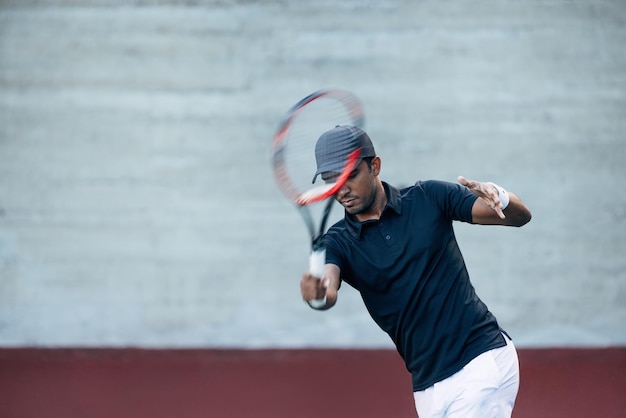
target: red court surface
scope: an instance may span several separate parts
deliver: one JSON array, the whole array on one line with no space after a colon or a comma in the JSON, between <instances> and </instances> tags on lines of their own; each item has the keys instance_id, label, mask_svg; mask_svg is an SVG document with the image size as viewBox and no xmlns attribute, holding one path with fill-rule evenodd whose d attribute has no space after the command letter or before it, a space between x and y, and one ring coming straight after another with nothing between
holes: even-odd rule
<instances>
[{"instance_id":1,"label":"red court surface","mask_svg":"<svg viewBox=\"0 0 626 418\"><path fill-rule=\"evenodd\" d=\"M110 349L5 349L0 349L0 416L4 418L158 418L163 417L174 418L306 418L310 417L339 418L415 418L409 375L394 350L172 350ZM519 349L522 382L513 418L622 418L626 416L626 347L602 349Z\"/></svg>"}]
</instances>

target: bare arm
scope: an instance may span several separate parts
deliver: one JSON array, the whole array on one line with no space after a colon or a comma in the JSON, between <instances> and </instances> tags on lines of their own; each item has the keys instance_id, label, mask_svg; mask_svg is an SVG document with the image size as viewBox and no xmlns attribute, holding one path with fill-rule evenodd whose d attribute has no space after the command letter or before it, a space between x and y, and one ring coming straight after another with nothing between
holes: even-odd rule
<instances>
[{"instance_id":1,"label":"bare arm","mask_svg":"<svg viewBox=\"0 0 626 418\"><path fill-rule=\"evenodd\" d=\"M490 225L523 226L531 220L531 212L518 196L508 191L509 198L509 202L506 208L502 210L502 203L499 198L497 189L491 184L487 182L481 182L470 180L460 176L459 183L469 188L475 194L479 197L475 202L472 208L472 223L486 225Z\"/></svg>"},{"instance_id":2,"label":"bare arm","mask_svg":"<svg viewBox=\"0 0 626 418\"><path fill-rule=\"evenodd\" d=\"M303 274L300 284L302 297L304 301L308 302L314 300L320 300L326 297L326 304L316 310L328 310L336 304L340 282L340 271L339 267L333 264L326 264L324 268L324 273L323 278L319 278L310 274L309 272Z\"/></svg>"}]
</instances>

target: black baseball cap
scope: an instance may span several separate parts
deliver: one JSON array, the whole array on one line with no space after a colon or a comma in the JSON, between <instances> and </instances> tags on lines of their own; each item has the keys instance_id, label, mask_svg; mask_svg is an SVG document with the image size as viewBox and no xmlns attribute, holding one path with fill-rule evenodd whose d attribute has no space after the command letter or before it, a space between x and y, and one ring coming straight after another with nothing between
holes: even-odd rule
<instances>
[{"instance_id":1,"label":"black baseball cap","mask_svg":"<svg viewBox=\"0 0 626 418\"><path fill-rule=\"evenodd\" d=\"M342 171L350 154L357 149L361 149L357 165L365 158L376 156L374 147L368 135L358 127L346 125L342 126L338 126L322 134L317 141L315 149L315 154L317 165L317 169L313 178L313 184L318 175L326 172L339 173Z\"/></svg>"}]
</instances>

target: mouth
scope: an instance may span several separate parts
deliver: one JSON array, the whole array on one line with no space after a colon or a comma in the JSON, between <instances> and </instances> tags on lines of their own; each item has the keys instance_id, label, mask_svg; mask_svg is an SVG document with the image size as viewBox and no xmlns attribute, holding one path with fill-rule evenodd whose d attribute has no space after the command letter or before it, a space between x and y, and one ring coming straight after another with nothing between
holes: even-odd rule
<instances>
[{"instance_id":1,"label":"mouth","mask_svg":"<svg viewBox=\"0 0 626 418\"><path fill-rule=\"evenodd\" d=\"M347 207L345 208L351 207L353 206L356 200L356 198L350 197L351 198L346 198L341 201L342 206Z\"/></svg>"}]
</instances>

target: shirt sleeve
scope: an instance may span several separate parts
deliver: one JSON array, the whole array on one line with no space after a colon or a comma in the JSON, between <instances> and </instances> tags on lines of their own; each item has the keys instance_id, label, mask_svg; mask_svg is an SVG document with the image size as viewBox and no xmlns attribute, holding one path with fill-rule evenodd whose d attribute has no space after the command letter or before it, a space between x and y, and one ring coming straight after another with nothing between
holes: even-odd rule
<instances>
[{"instance_id":1,"label":"shirt sleeve","mask_svg":"<svg viewBox=\"0 0 626 418\"><path fill-rule=\"evenodd\" d=\"M478 196L473 193L466 187L462 185L454 183L436 180L430 180L420 183L425 193L440 209L449 219L459 221L472 223L472 208Z\"/></svg>"},{"instance_id":2,"label":"shirt sleeve","mask_svg":"<svg viewBox=\"0 0 626 418\"><path fill-rule=\"evenodd\" d=\"M332 264L337 265L341 270L343 262L342 261L341 252L338 246L337 242L333 237L332 230L324 236L324 245L326 252L326 264Z\"/></svg>"},{"instance_id":3,"label":"shirt sleeve","mask_svg":"<svg viewBox=\"0 0 626 418\"><path fill-rule=\"evenodd\" d=\"M337 238L338 236L336 231L330 230L324 237L324 244L326 251L326 264L332 264L338 266L340 271L340 279L339 288L341 288L341 283L345 281L352 286L353 284L348 263L346 262L345 249Z\"/></svg>"}]
</instances>

